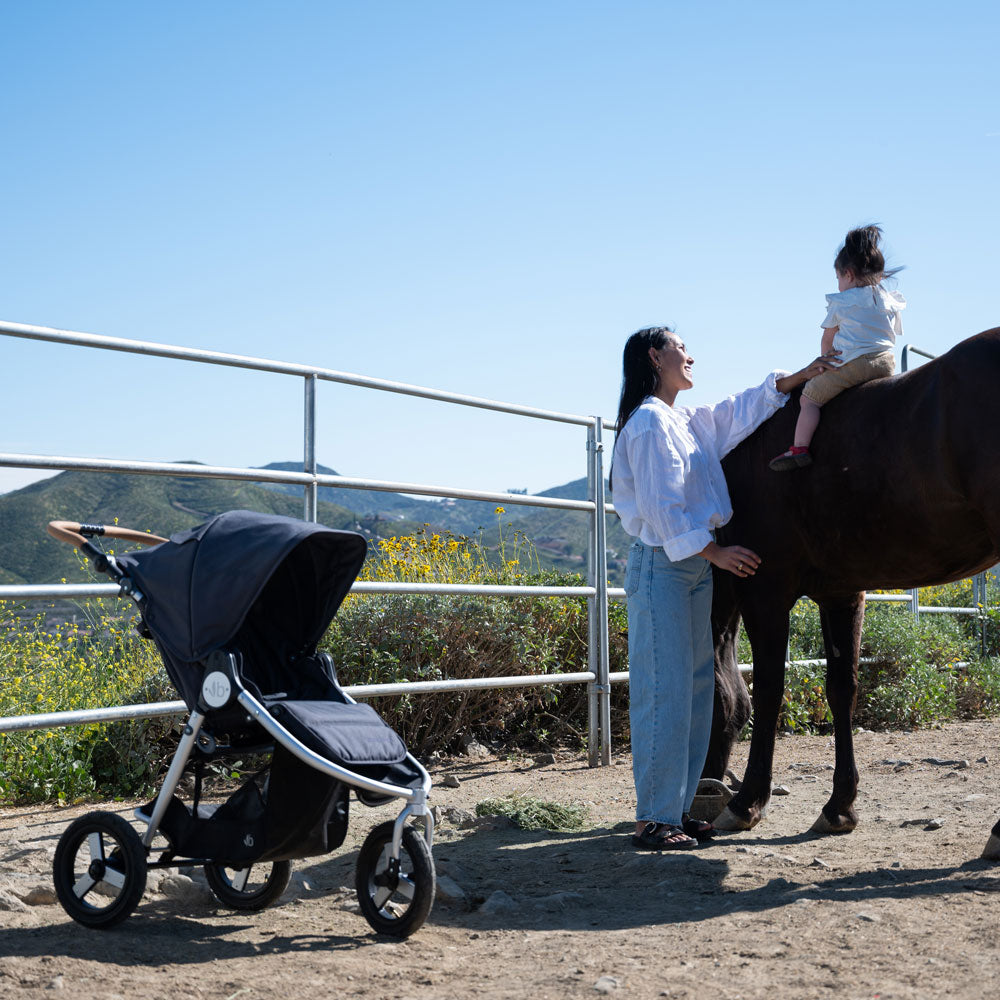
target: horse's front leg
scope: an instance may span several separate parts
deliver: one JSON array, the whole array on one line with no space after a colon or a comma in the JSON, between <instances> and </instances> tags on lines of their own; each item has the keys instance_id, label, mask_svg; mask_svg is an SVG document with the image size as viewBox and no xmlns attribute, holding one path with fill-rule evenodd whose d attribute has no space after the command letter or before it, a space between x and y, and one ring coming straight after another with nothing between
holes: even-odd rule
<instances>
[{"instance_id":1,"label":"horse's front leg","mask_svg":"<svg viewBox=\"0 0 1000 1000\"><path fill-rule=\"evenodd\" d=\"M853 748L853 718L858 688L857 675L864 610L864 593L857 593L845 599L820 598L820 616L827 656L827 696L833 716L835 743L835 765L832 794L810 830L819 833L845 833L853 831L857 824L857 816L853 807L858 787L858 775Z\"/></svg>"},{"instance_id":2,"label":"horse's front leg","mask_svg":"<svg viewBox=\"0 0 1000 1000\"><path fill-rule=\"evenodd\" d=\"M710 742L702 777L723 780L728 767L732 748L750 717L751 711L750 695L738 669L737 644L740 619L740 612L730 574L715 570L712 617L715 665L714 709Z\"/></svg>"},{"instance_id":3,"label":"horse's front leg","mask_svg":"<svg viewBox=\"0 0 1000 1000\"><path fill-rule=\"evenodd\" d=\"M744 830L753 828L763 817L770 796L775 738L784 687L785 661L789 629L788 610L782 603L758 607L748 603L743 609L743 619L752 650L754 667L752 693L754 723L746 773L740 790L714 822L715 827L724 830Z\"/></svg>"}]
</instances>

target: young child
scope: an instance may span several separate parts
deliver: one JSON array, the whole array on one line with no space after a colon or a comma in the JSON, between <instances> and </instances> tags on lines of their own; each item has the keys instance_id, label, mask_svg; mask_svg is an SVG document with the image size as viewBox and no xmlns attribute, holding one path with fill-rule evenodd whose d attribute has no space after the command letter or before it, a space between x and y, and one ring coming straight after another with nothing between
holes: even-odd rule
<instances>
[{"instance_id":1,"label":"young child","mask_svg":"<svg viewBox=\"0 0 1000 1000\"><path fill-rule=\"evenodd\" d=\"M812 463L809 446L820 419L822 406L847 388L872 380L893 375L895 368L893 346L897 336L902 336L900 313L905 306L904 297L882 287L881 282L899 269L887 272L880 247L881 229L873 225L849 231L835 259L834 266L838 281L838 293L827 295L828 313L822 324L821 354L840 363L838 367L812 378L803 387L792 447L768 463L773 471L787 471Z\"/></svg>"}]
</instances>

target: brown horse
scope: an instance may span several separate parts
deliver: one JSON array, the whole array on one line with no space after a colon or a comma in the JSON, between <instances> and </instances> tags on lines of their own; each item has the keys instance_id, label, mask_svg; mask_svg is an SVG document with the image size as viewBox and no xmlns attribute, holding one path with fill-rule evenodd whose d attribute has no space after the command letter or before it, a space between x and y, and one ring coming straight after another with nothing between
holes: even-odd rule
<instances>
[{"instance_id":1,"label":"brown horse","mask_svg":"<svg viewBox=\"0 0 1000 1000\"><path fill-rule=\"evenodd\" d=\"M754 654L753 733L744 783L715 824L723 829L750 829L758 823L770 795L775 734L782 697L790 609L803 594L818 603L827 657L827 692L833 717L836 749L832 794L812 829L823 834L849 832L858 824L853 805L859 784L851 734L866 589L917 587L948 582L975 574L1000 561L1000 327L963 341L941 357L909 373L867 383L828 403L813 443L814 465L788 473L771 472L767 460L787 447L798 412L797 396L726 457L723 464L736 515L718 534L720 544L743 544L761 555L763 562L755 577L742 580L717 571L713 616L716 645L716 707L705 777L722 778L735 737L750 716L750 699L736 665L736 634L741 615ZM1000 859L1000 820L982 856Z\"/></svg>"}]
</instances>

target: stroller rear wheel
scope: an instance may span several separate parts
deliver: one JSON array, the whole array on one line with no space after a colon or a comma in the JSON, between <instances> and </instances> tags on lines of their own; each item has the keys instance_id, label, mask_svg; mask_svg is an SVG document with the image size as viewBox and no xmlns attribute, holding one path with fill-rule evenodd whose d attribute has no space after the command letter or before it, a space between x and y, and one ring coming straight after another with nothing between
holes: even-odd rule
<instances>
[{"instance_id":1,"label":"stroller rear wheel","mask_svg":"<svg viewBox=\"0 0 1000 1000\"><path fill-rule=\"evenodd\" d=\"M356 886L362 913L376 932L399 937L407 937L423 925L431 909L435 893L435 874L431 852L424 838L413 825L404 827L398 868L392 861L391 848L394 824L390 821L379 825L369 834L359 853L356 870Z\"/></svg>"},{"instance_id":2,"label":"stroller rear wheel","mask_svg":"<svg viewBox=\"0 0 1000 1000\"><path fill-rule=\"evenodd\" d=\"M266 862L238 869L218 864L205 864L205 875L210 888L220 902L233 909L247 911L258 911L265 908L280 897L288 885L292 868L290 861L277 861L270 863Z\"/></svg>"},{"instance_id":3,"label":"stroller rear wheel","mask_svg":"<svg viewBox=\"0 0 1000 1000\"><path fill-rule=\"evenodd\" d=\"M128 917L138 904L145 890L147 877L146 852L139 835L125 819L115 813L96 811L84 815L72 823L60 837L54 857L53 872L55 889L62 906L71 918L87 927L101 929L112 927Z\"/></svg>"}]
</instances>

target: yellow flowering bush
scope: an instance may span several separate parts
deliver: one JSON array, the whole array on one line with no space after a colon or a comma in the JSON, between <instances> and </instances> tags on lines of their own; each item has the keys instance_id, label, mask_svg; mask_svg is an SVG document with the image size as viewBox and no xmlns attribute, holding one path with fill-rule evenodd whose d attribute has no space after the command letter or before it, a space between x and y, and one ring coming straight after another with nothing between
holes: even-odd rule
<instances>
[{"instance_id":1,"label":"yellow flowering bush","mask_svg":"<svg viewBox=\"0 0 1000 1000\"><path fill-rule=\"evenodd\" d=\"M572 672L587 670L587 599L524 596L504 597L478 595L432 596L401 594L367 595L353 594L339 612L322 644L335 660L342 684L366 684ZM586 727L586 697L583 685L572 685L381 697L373 703L416 753L444 750L467 738L519 740L541 745L570 738L583 740ZM499 520L505 510L497 508L498 530L496 543L425 530L380 542L359 576L360 580L505 585L582 585L581 577L542 571L530 540ZM611 608L612 669L625 670L627 639L623 606ZM623 706L628 693L623 685L616 687L616 700ZM628 724L624 712L615 712L616 722Z\"/></svg>"},{"instance_id":2,"label":"yellow flowering bush","mask_svg":"<svg viewBox=\"0 0 1000 1000\"><path fill-rule=\"evenodd\" d=\"M0 601L0 716L4 717L106 707L176 698L154 646L133 636L133 618L122 616L121 602L96 599L78 606L70 624L48 624L65 618L50 608L32 613L22 605ZM149 741L171 727L161 719L141 722L103 723L61 728L0 733L0 801L71 801L90 794L100 785L112 785L116 792L144 792L152 782Z\"/></svg>"},{"instance_id":3,"label":"yellow flowering bush","mask_svg":"<svg viewBox=\"0 0 1000 1000\"><path fill-rule=\"evenodd\" d=\"M517 584L542 573L534 546L523 533L499 522L499 516L506 511L498 506L498 529L496 546L486 545L481 535L478 539L446 533L432 532L428 524L411 535L386 538L372 544L372 552L357 578L362 581L396 582L401 581L482 584Z\"/></svg>"}]
</instances>

